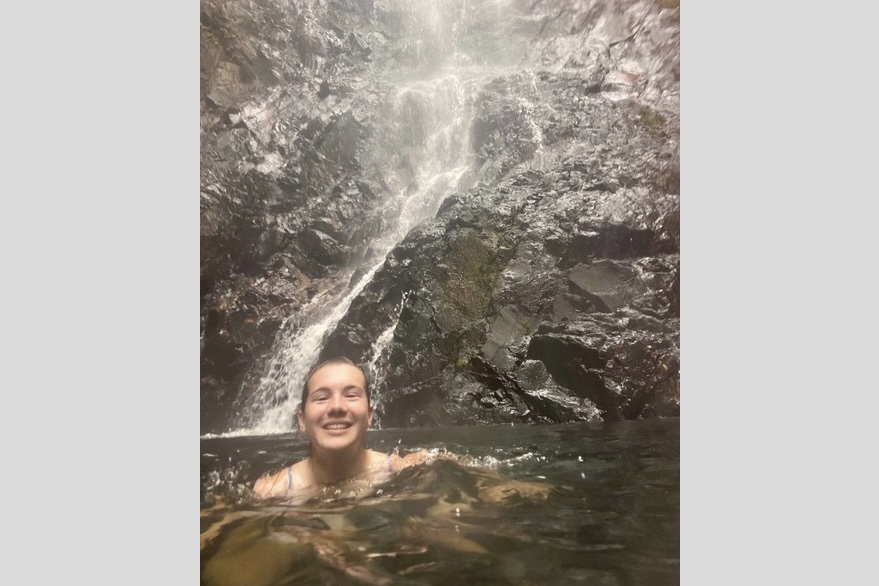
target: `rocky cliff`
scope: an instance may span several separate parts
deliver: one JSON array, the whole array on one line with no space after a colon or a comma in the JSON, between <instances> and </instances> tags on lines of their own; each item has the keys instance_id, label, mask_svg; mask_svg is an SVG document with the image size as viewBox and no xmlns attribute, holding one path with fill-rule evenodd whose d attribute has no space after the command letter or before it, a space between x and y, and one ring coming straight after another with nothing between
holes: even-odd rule
<instances>
[{"instance_id":1,"label":"rocky cliff","mask_svg":"<svg viewBox=\"0 0 879 586\"><path fill-rule=\"evenodd\" d=\"M679 414L680 199L679 194L679 6L675 1L361 0L201 0L201 157L202 433L226 431L256 422L260 403L248 399L277 374L277 362L300 361L305 368L320 358L341 353L370 365L381 426L538 422L675 416ZM321 334L312 355L278 355L284 340L332 310L321 305L346 296L344 311ZM301 380L291 380L264 400L291 413ZM425 209L411 227L399 218L415 213L406 206Z\"/></svg>"}]
</instances>

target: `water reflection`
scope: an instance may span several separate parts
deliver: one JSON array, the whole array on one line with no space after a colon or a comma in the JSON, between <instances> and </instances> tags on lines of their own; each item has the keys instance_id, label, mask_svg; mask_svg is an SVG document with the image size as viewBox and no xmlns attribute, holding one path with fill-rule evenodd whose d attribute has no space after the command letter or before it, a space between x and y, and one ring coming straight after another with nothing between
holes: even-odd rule
<instances>
[{"instance_id":1,"label":"water reflection","mask_svg":"<svg viewBox=\"0 0 879 586\"><path fill-rule=\"evenodd\" d=\"M305 456L308 447L296 436L202 439L203 465L201 548L202 582L205 586L244 584L482 584L679 584L679 421L669 420L550 426L491 426L414 430L371 431L367 441L374 450L427 448L439 456L429 463L402 471L385 483L327 493L298 506L278 501L255 501L249 497L248 484L269 468L279 467Z\"/></svg>"}]
</instances>

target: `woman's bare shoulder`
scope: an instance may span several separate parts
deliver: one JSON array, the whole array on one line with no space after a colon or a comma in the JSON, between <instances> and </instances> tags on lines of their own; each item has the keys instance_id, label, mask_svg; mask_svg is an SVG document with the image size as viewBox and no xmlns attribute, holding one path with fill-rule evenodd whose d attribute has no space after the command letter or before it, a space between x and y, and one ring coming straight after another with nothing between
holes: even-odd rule
<instances>
[{"instance_id":1,"label":"woman's bare shoulder","mask_svg":"<svg viewBox=\"0 0 879 586\"><path fill-rule=\"evenodd\" d=\"M284 468L274 472L269 472L263 475L256 480L253 487L253 492L260 497L268 497L284 493L288 489L286 476L288 473L288 468Z\"/></svg>"},{"instance_id":2,"label":"woman's bare shoulder","mask_svg":"<svg viewBox=\"0 0 879 586\"><path fill-rule=\"evenodd\" d=\"M427 462L430 456L429 451L423 450L417 450L402 456L396 454L392 454L390 463L391 469L395 472L411 466L418 465Z\"/></svg>"},{"instance_id":3,"label":"woman's bare shoulder","mask_svg":"<svg viewBox=\"0 0 879 586\"><path fill-rule=\"evenodd\" d=\"M374 469L386 466L388 461L393 459L394 455L369 449L366 450L367 460L367 469Z\"/></svg>"},{"instance_id":4,"label":"woman's bare shoulder","mask_svg":"<svg viewBox=\"0 0 879 586\"><path fill-rule=\"evenodd\" d=\"M421 449L407 454L401 459L409 466L421 464L427 461L431 458L431 454L428 450Z\"/></svg>"},{"instance_id":5,"label":"woman's bare shoulder","mask_svg":"<svg viewBox=\"0 0 879 586\"><path fill-rule=\"evenodd\" d=\"M292 465L273 472L266 473L255 481L253 491L257 496L266 497L286 495L292 491L307 487L314 483L313 475L307 458Z\"/></svg>"},{"instance_id":6,"label":"woman's bare shoulder","mask_svg":"<svg viewBox=\"0 0 879 586\"><path fill-rule=\"evenodd\" d=\"M389 453L372 450L367 450L367 468L373 472L397 472L407 465L402 457L393 452Z\"/></svg>"}]
</instances>

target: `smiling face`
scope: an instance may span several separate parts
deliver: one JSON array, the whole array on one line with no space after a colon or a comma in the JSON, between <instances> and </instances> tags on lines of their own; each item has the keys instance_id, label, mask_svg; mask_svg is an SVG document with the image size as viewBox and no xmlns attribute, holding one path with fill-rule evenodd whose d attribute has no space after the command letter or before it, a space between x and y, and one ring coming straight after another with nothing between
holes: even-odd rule
<instances>
[{"instance_id":1,"label":"smiling face","mask_svg":"<svg viewBox=\"0 0 879 586\"><path fill-rule=\"evenodd\" d=\"M306 432L311 443L312 451L324 452L353 450L363 446L364 435L372 421L373 410L368 401L365 376L357 366L347 363L330 363L322 366L313 373L306 384L306 394L302 408L297 416L300 430Z\"/></svg>"}]
</instances>

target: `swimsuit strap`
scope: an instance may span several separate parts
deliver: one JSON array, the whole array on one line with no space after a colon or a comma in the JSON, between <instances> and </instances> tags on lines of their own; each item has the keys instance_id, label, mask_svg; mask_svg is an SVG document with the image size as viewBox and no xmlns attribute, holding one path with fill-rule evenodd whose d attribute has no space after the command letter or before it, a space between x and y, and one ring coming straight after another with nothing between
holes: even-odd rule
<instances>
[{"instance_id":1,"label":"swimsuit strap","mask_svg":"<svg viewBox=\"0 0 879 586\"><path fill-rule=\"evenodd\" d=\"M288 489L288 490L292 489L292 466L290 466L287 471Z\"/></svg>"},{"instance_id":2,"label":"swimsuit strap","mask_svg":"<svg viewBox=\"0 0 879 586\"><path fill-rule=\"evenodd\" d=\"M386 457L386 461L388 469L388 471L394 471L392 470L391 459L391 453L388 453Z\"/></svg>"}]
</instances>

